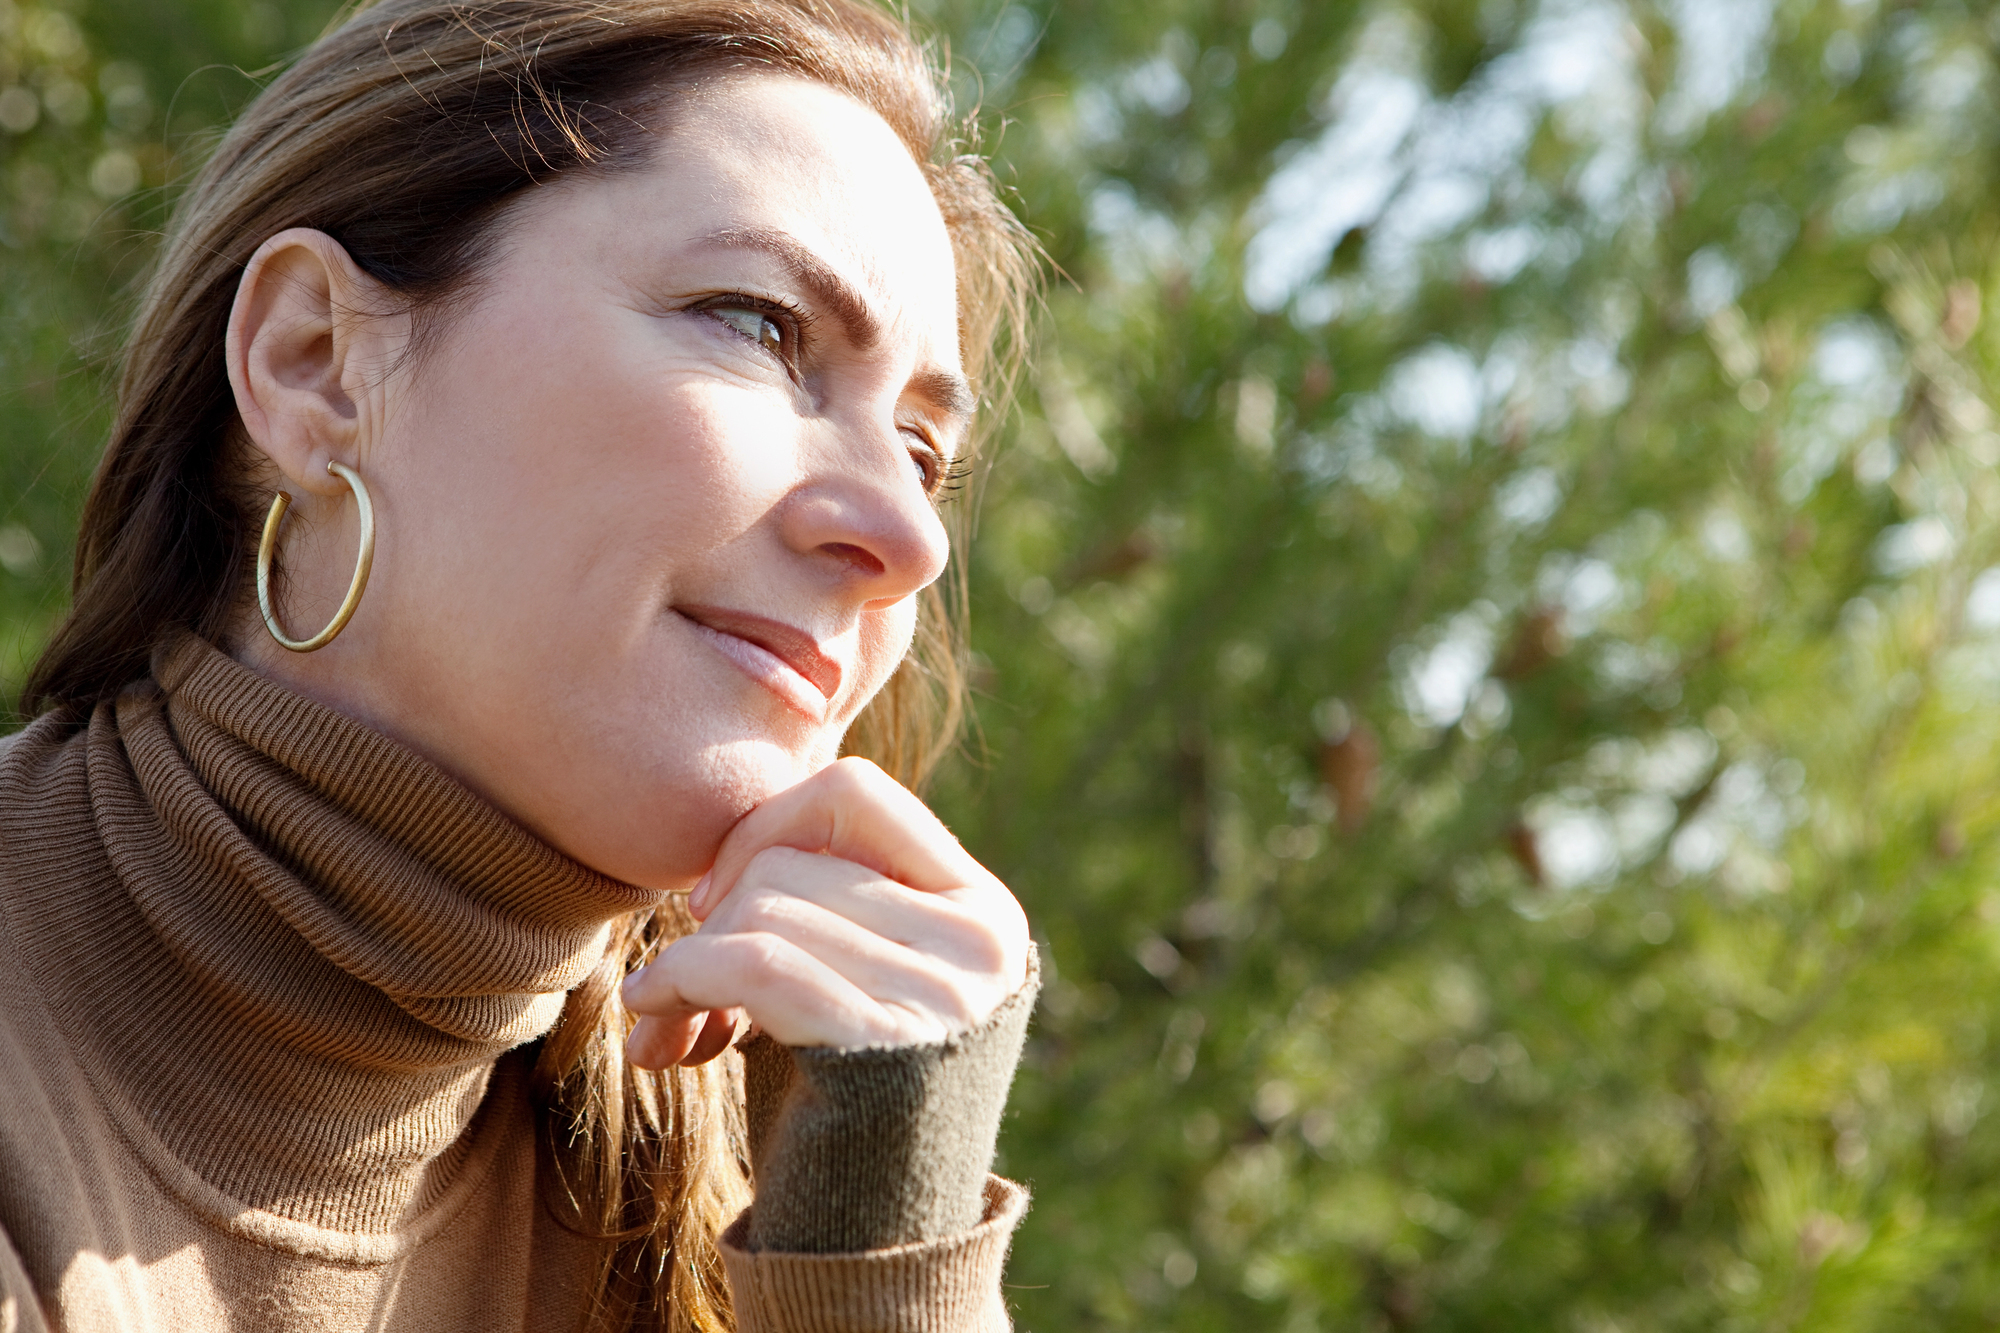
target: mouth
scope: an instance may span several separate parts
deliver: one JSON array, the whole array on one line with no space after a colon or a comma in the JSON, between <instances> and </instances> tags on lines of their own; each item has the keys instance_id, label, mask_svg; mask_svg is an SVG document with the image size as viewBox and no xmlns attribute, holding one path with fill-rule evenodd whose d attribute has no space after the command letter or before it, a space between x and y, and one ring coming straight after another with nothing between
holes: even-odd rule
<instances>
[{"instance_id":1,"label":"mouth","mask_svg":"<svg viewBox=\"0 0 2000 1333\"><path fill-rule=\"evenodd\" d=\"M814 721L822 720L843 679L841 664L821 650L813 636L780 621L733 609L698 605L677 605L671 609L694 625L733 664Z\"/></svg>"}]
</instances>

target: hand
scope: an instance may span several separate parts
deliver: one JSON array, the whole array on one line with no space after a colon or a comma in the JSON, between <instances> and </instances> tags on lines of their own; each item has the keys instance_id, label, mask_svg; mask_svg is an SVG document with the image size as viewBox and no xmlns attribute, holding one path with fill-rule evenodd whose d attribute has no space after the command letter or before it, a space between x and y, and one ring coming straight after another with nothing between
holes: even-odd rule
<instances>
[{"instance_id":1,"label":"hand","mask_svg":"<svg viewBox=\"0 0 2000 1333\"><path fill-rule=\"evenodd\" d=\"M627 1042L628 1059L640 1067L661 1068L710 1060L729 1044L744 1014L783 1045L843 1047L929 1043L977 1026L1025 982L1028 948L1026 917L1011 892L971 857L919 799L866 760L848 757L763 803L740 820L724 840L711 871L689 900L700 930L673 943L623 985L624 1004L640 1017Z\"/></svg>"}]
</instances>

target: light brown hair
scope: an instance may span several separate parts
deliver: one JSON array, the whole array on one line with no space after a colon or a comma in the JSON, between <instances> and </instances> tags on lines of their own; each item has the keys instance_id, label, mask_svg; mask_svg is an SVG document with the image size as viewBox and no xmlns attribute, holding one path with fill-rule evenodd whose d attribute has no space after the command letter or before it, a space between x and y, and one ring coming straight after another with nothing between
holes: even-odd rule
<instances>
[{"instance_id":1,"label":"light brown hair","mask_svg":"<svg viewBox=\"0 0 2000 1333\"><path fill-rule=\"evenodd\" d=\"M353 13L277 78L238 119L180 202L126 349L114 427L82 516L70 612L34 666L23 708L83 714L146 672L153 648L183 628L222 645L244 620L246 574L267 494L236 416L222 353L227 321L245 263L264 238L299 225L324 230L415 313L419 335L474 286L513 200L558 176L641 167L680 90L695 78L750 68L795 74L846 92L884 118L922 166L954 240L965 368L989 403L1006 396L1036 275L1035 249L953 122L938 69L899 22L860 0L389 0ZM602 966L574 992L538 1063L551 1207L572 1226L605 1239L593 1328L712 1329L732 1324L715 1238L746 1197L739 1102L729 1062L653 1075L625 1066L618 983L633 964L693 923L667 910L624 925ZM913 784L947 751L962 713L962 563L924 594L913 654L857 723L847 745Z\"/></svg>"}]
</instances>

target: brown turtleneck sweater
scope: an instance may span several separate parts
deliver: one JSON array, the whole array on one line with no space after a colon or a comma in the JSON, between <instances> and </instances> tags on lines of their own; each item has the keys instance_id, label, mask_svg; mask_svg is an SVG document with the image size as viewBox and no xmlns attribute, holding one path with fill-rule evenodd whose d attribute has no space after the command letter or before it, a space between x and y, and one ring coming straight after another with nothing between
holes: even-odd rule
<instances>
[{"instance_id":1,"label":"brown turtleneck sweater","mask_svg":"<svg viewBox=\"0 0 2000 1333\"><path fill-rule=\"evenodd\" d=\"M597 1253L542 1208L524 1045L550 1029L569 990L602 959L612 921L654 900L557 854L430 764L383 736L267 682L199 640L181 639L148 681L98 709L81 730L47 717L0 747L0 1333L205 1333L209 1330L568 1331L586 1310ZM839 1053L747 1047L758 1201L723 1240L739 1325L744 1331L1005 1330L998 1276L1024 1194L984 1172L1033 990L1027 988L980 1031L937 1047Z\"/></svg>"}]
</instances>

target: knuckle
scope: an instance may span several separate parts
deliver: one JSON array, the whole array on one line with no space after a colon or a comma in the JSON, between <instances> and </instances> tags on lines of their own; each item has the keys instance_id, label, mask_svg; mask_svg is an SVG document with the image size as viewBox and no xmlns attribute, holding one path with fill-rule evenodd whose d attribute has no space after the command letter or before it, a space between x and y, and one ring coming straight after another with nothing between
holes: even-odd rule
<instances>
[{"instance_id":1,"label":"knuckle","mask_svg":"<svg viewBox=\"0 0 2000 1333\"><path fill-rule=\"evenodd\" d=\"M785 942L775 935L762 931L745 933L736 937L736 950L739 955L738 965L742 978L751 986L760 988L767 987L787 974Z\"/></svg>"},{"instance_id":2,"label":"knuckle","mask_svg":"<svg viewBox=\"0 0 2000 1333\"><path fill-rule=\"evenodd\" d=\"M840 760L828 771L835 796L878 805L893 800L905 790L882 769L870 760L857 756L849 756Z\"/></svg>"},{"instance_id":3,"label":"knuckle","mask_svg":"<svg viewBox=\"0 0 2000 1333\"><path fill-rule=\"evenodd\" d=\"M757 893L746 898L739 911L735 925L744 931L760 933L775 933L780 931L795 918L796 912L790 899L781 894L767 891Z\"/></svg>"},{"instance_id":4,"label":"knuckle","mask_svg":"<svg viewBox=\"0 0 2000 1333\"><path fill-rule=\"evenodd\" d=\"M826 796L835 800L850 797L864 790L866 785L865 770L862 766L874 767L858 757L847 757L839 760L823 772L821 780L827 789Z\"/></svg>"},{"instance_id":5,"label":"knuckle","mask_svg":"<svg viewBox=\"0 0 2000 1333\"><path fill-rule=\"evenodd\" d=\"M946 985L944 1002L940 1005L940 1015L952 1031L964 1031L976 1026L988 1016L992 1007L985 1003L983 989L974 986L964 979L956 979Z\"/></svg>"},{"instance_id":6,"label":"knuckle","mask_svg":"<svg viewBox=\"0 0 2000 1333\"><path fill-rule=\"evenodd\" d=\"M934 957L924 959L901 983L903 1003L891 1006L907 1019L918 1020L937 1026L937 1032L923 1040L936 1040L947 1034L968 1030L983 1020L992 1007L984 998L990 988L979 975Z\"/></svg>"},{"instance_id":7,"label":"knuckle","mask_svg":"<svg viewBox=\"0 0 2000 1333\"><path fill-rule=\"evenodd\" d=\"M889 782L888 776L876 763L864 757L851 755L840 759L828 770L840 781L861 783Z\"/></svg>"},{"instance_id":8,"label":"knuckle","mask_svg":"<svg viewBox=\"0 0 2000 1333\"><path fill-rule=\"evenodd\" d=\"M948 952L966 971L989 976L1009 977L1020 970L1015 962L1025 958L1029 937L1026 915L1009 894L992 898L982 897L969 901L962 899L937 905L946 909L951 920Z\"/></svg>"},{"instance_id":9,"label":"knuckle","mask_svg":"<svg viewBox=\"0 0 2000 1333\"><path fill-rule=\"evenodd\" d=\"M980 973L992 974L1004 972L1011 953L1008 942L998 932L988 928L967 932L960 951L968 970Z\"/></svg>"}]
</instances>

